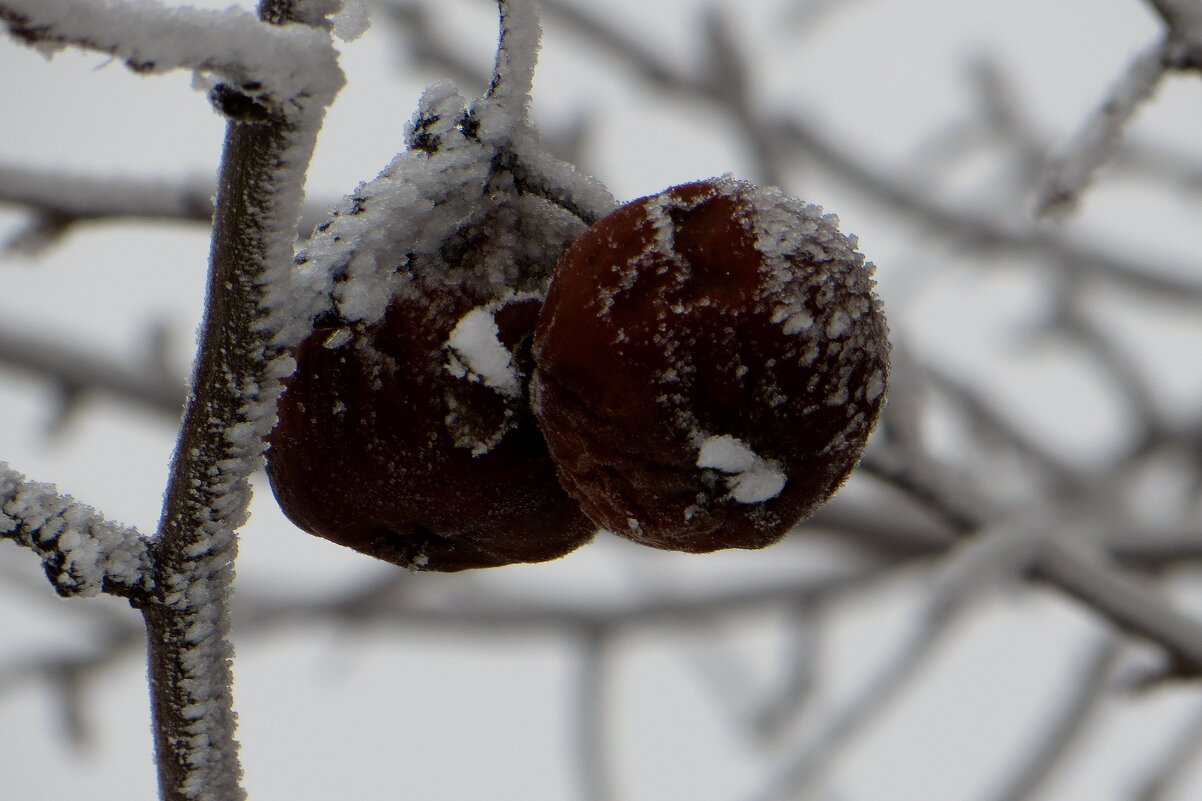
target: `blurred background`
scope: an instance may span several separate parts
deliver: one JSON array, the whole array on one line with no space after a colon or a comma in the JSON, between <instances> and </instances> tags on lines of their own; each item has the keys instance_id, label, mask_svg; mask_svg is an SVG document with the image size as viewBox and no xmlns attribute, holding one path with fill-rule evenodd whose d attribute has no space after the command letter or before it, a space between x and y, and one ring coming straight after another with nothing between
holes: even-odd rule
<instances>
[{"instance_id":1,"label":"blurred background","mask_svg":"<svg viewBox=\"0 0 1202 801\"><path fill-rule=\"evenodd\" d=\"M301 533L281 516L262 477L241 541L234 614L239 732L250 798L521 798L539 801L1030 799L1190 800L1202 794L1202 692L1181 644L1202 643L1202 84L1197 73L1169 74L1135 115L1075 213L1060 223L1033 214L1049 159L1062 156L1136 56L1165 37L1159 4L1134 0L1017 0L1007 3L876 0L543 0L544 42L533 113L550 149L600 178L621 201L722 172L773 185L837 214L875 264L895 346L891 402L863 465L831 505L770 550L697 556L653 552L608 535L558 562L455 575L412 575ZM208 245L206 216L225 126L188 75L139 76L101 56L66 51L51 58L0 37L0 460L148 533L155 528L202 304ZM31 554L0 543L0 795L7 800L151 798L155 795L141 618L116 599L58 600ZM372 29L341 49L348 80L324 128L308 183L315 214L390 161L423 86L447 77L471 94L485 87L496 42L495 6L487 0L371 0ZM140 204L160 210L153 221L120 211Z\"/></svg>"}]
</instances>

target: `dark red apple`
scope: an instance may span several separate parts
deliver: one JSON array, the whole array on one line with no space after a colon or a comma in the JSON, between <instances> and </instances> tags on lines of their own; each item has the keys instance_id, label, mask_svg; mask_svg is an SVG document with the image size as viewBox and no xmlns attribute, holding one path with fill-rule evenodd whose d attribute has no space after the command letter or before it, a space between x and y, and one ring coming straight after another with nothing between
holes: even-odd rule
<instances>
[{"instance_id":1,"label":"dark red apple","mask_svg":"<svg viewBox=\"0 0 1202 801\"><path fill-rule=\"evenodd\" d=\"M495 298L468 274L462 283L416 280L394 299L382 321L339 328L318 328L296 351L297 368L278 404L278 423L271 436L267 468L273 490L285 514L301 529L412 570L451 571L554 559L590 540L596 528L561 487L525 394L532 365L529 348L540 303L538 296L511 292Z\"/></svg>"},{"instance_id":2,"label":"dark red apple","mask_svg":"<svg viewBox=\"0 0 1202 801\"><path fill-rule=\"evenodd\" d=\"M728 547L759 548L776 541L835 493L857 462L884 403L888 374L887 328L868 265L833 216L775 191L724 178L685 184L627 204L595 223L569 247L557 267L536 327L532 403L564 487L598 525L636 541L661 548L701 553Z\"/></svg>"}]
</instances>

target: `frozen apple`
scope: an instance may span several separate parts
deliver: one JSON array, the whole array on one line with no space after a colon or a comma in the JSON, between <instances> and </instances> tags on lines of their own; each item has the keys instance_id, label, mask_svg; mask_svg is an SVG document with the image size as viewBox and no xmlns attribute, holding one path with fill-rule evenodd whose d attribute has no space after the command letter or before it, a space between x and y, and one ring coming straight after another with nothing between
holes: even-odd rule
<instances>
[{"instance_id":1,"label":"frozen apple","mask_svg":"<svg viewBox=\"0 0 1202 801\"><path fill-rule=\"evenodd\" d=\"M272 489L285 514L301 529L412 570L451 571L554 559L590 540L596 528L557 482L555 468L529 406L528 381L533 369L530 346L547 274L525 243L562 253L511 223L478 221L444 246L438 261L414 266L379 320L316 329L295 351L297 366L278 404L278 422L271 435L267 467Z\"/></svg>"},{"instance_id":2,"label":"frozen apple","mask_svg":"<svg viewBox=\"0 0 1202 801\"><path fill-rule=\"evenodd\" d=\"M532 403L563 485L600 527L654 547L697 552L733 547L756 548L773 543L827 500L843 483L858 460L884 403L888 376L888 330L868 265L851 237L839 232L835 216L775 191L725 177L682 185L627 204L595 223L571 245L558 264L537 323Z\"/></svg>"}]
</instances>

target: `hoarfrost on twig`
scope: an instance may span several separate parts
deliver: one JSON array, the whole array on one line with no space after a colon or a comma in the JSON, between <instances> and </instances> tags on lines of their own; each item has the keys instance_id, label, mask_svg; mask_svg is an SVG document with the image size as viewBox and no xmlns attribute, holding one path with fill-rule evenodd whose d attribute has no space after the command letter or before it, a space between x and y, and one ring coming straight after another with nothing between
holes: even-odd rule
<instances>
[{"instance_id":1,"label":"hoarfrost on twig","mask_svg":"<svg viewBox=\"0 0 1202 801\"><path fill-rule=\"evenodd\" d=\"M147 542L136 530L104 520L91 508L59 494L52 485L29 481L0 461L0 537L32 549L41 556L48 577L58 593L64 596L93 596L101 592L132 597L146 593L152 585Z\"/></svg>"}]
</instances>

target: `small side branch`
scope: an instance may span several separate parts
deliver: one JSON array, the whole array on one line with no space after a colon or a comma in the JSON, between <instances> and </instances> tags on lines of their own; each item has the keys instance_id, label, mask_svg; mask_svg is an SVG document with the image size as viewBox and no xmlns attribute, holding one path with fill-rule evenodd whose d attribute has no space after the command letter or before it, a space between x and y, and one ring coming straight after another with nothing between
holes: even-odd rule
<instances>
[{"instance_id":1,"label":"small side branch","mask_svg":"<svg viewBox=\"0 0 1202 801\"><path fill-rule=\"evenodd\" d=\"M0 461L0 539L9 539L36 552L41 558L48 578L61 596L93 596L101 592L136 599L142 598L152 590L147 540L134 529L104 520L91 508L58 493L52 485L27 481L23 475Z\"/></svg>"},{"instance_id":2,"label":"small side branch","mask_svg":"<svg viewBox=\"0 0 1202 801\"><path fill-rule=\"evenodd\" d=\"M1080 544L1050 539L1043 544L1032 566L1032 574L1082 602L1123 630L1160 646L1172 662L1166 675L1197 678L1202 675L1202 626L1197 619L1179 610L1165 597L1142 582L1110 565L1103 554Z\"/></svg>"}]
</instances>

